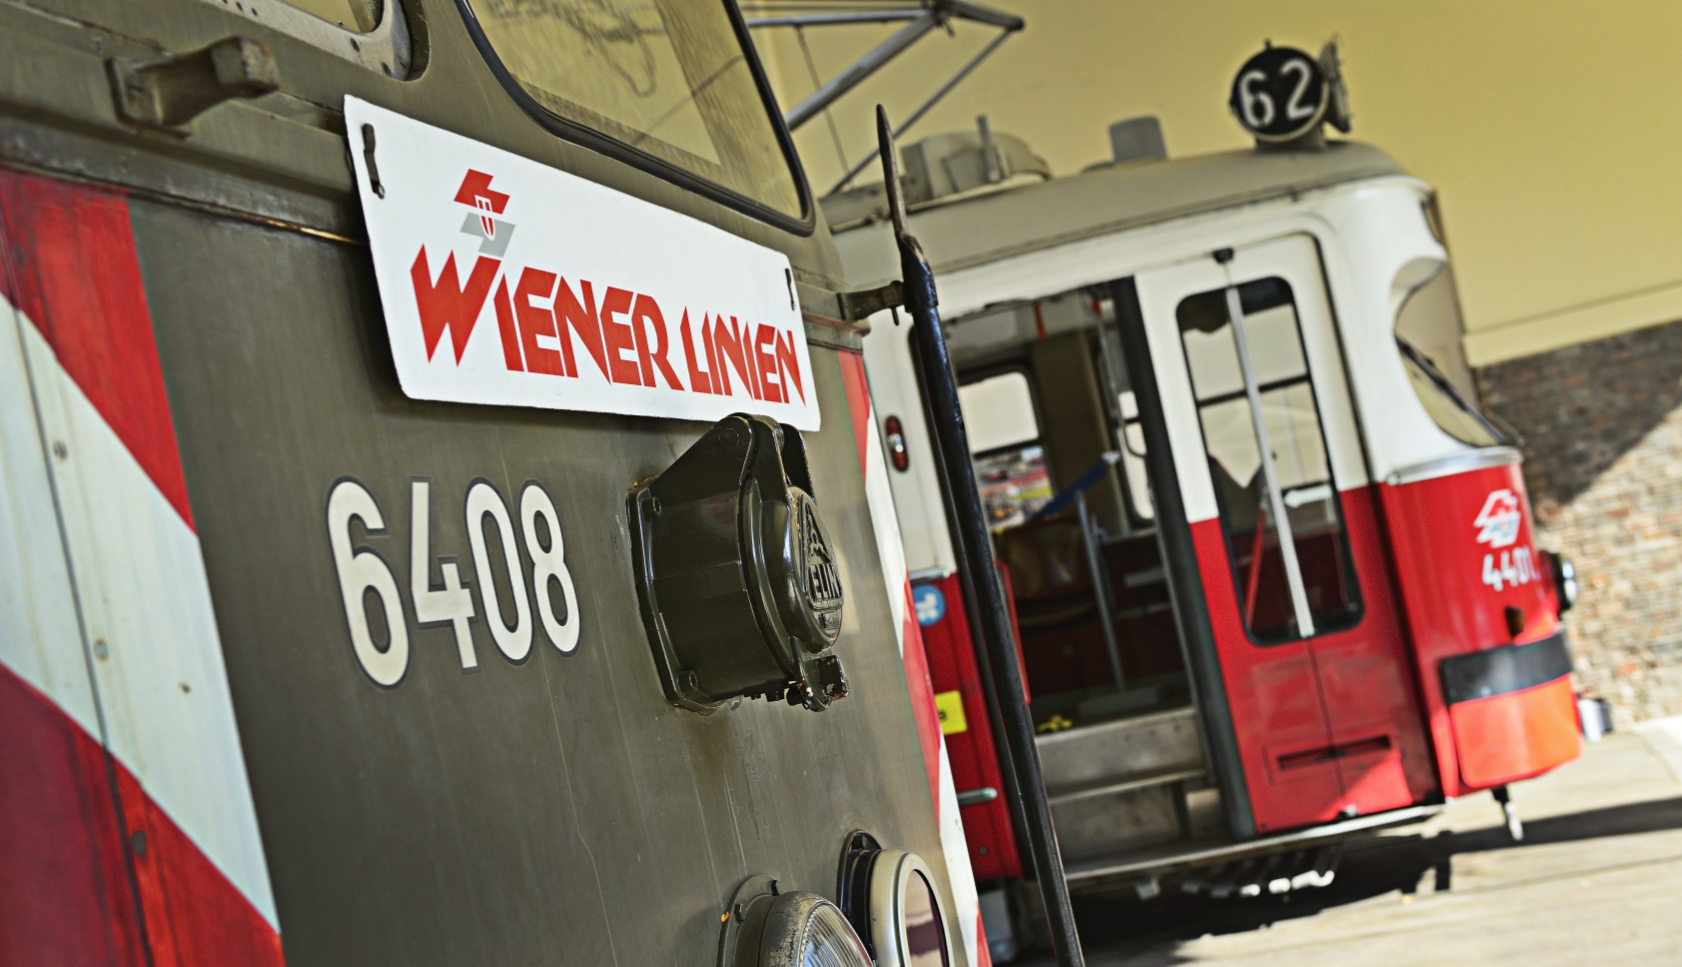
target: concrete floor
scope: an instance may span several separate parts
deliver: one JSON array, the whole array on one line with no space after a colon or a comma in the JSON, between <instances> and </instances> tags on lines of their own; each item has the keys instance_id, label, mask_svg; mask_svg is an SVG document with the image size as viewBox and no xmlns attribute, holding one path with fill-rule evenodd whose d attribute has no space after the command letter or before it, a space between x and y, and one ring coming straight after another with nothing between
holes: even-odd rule
<instances>
[{"instance_id":1,"label":"concrete floor","mask_svg":"<svg viewBox=\"0 0 1682 967\"><path fill-rule=\"evenodd\" d=\"M1180 898L1149 903L1097 898L1077 902L1087 962L1095 967L1142 967L1201 963L1253 967L1323 963L1343 965L1485 965L1682 964L1682 717L1653 723L1585 747L1583 758L1540 778L1513 785L1512 794L1527 828L1523 843L1509 839L1500 808L1486 793L1465 797L1426 824L1398 829L1347 851L1333 885L1288 896L1217 901Z\"/></svg>"}]
</instances>

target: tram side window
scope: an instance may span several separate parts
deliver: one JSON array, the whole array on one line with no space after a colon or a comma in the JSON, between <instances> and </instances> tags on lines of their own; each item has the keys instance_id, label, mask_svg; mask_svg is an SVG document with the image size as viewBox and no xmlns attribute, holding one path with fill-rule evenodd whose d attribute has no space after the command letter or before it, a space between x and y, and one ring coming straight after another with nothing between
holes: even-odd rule
<instances>
[{"instance_id":1,"label":"tram side window","mask_svg":"<svg viewBox=\"0 0 1682 967\"><path fill-rule=\"evenodd\" d=\"M1360 618L1360 596L1291 290L1284 279L1268 277L1239 287L1245 336L1294 551L1316 633L1352 626ZM1198 408L1241 613L1247 632L1262 645L1300 639L1278 526L1274 520L1251 406L1223 289L1183 299L1176 312Z\"/></svg>"},{"instance_id":2,"label":"tram side window","mask_svg":"<svg viewBox=\"0 0 1682 967\"><path fill-rule=\"evenodd\" d=\"M359 33L366 33L375 29L380 23L383 5L379 0L285 0L290 4L345 29Z\"/></svg>"},{"instance_id":3,"label":"tram side window","mask_svg":"<svg viewBox=\"0 0 1682 967\"><path fill-rule=\"evenodd\" d=\"M725 0L468 0L480 30L520 89L548 114L607 136L632 149L679 168L795 219L805 215L796 180Z\"/></svg>"},{"instance_id":4,"label":"tram side window","mask_svg":"<svg viewBox=\"0 0 1682 967\"><path fill-rule=\"evenodd\" d=\"M959 397L978 485L990 528L995 531L1022 524L1049 501L1053 494L1028 376L1017 369L971 382L960 387Z\"/></svg>"},{"instance_id":5,"label":"tram side window","mask_svg":"<svg viewBox=\"0 0 1682 967\"><path fill-rule=\"evenodd\" d=\"M1471 375L1460 350L1461 324L1452 273L1447 264L1442 262L1426 282L1410 288L1398 311L1395 329L1396 344L1412 388L1427 413L1442 430L1459 441L1475 446L1513 445L1516 441L1510 429L1478 409Z\"/></svg>"}]
</instances>

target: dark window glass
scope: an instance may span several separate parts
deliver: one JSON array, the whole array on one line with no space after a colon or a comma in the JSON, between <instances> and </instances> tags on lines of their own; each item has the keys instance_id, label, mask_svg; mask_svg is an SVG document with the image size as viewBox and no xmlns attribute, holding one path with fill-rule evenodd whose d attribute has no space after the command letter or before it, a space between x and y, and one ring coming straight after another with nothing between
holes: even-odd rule
<instances>
[{"instance_id":1,"label":"dark window glass","mask_svg":"<svg viewBox=\"0 0 1682 967\"><path fill-rule=\"evenodd\" d=\"M1345 530L1290 285L1278 277L1239 286L1245 337L1296 559L1315 632L1347 628L1359 620L1361 603ZM1256 641L1270 645L1301 638L1278 527L1273 517L1251 403L1228 310L1224 288L1192 296L1179 303L1177 314L1245 627Z\"/></svg>"}]
</instances>

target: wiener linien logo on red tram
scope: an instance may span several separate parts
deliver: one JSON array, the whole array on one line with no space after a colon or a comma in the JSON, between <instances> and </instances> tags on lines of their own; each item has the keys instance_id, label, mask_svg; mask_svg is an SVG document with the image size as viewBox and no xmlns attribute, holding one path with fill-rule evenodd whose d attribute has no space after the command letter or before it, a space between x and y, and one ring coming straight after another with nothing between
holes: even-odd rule
<instances>
[{"instance_id":1,"label":"wiener linien logo on red tram","mask_svg":"<svg viewBox=\"0 0 1682 967\"><path fill-rule=\"evenodd\" d=\"M493 175L468 168L452 201L466 209L459 231L478 239L478 253L464 280L453 248L419 245L409 270L428 364L459 365L489 301L507 371L560 379L603 379L610 383L689 393L747 397L770 403L806 403L807 385L793 331L731 315L729 308L664 304L653 295L605 278L587 278L568 273L565 266L518 265L506 258L518 226L506 217L512 196L493 187ZM438 353L447 332L451 352ZM445 256L441 267L433 264L441 249Z\"/></svg>"}]
</instances>

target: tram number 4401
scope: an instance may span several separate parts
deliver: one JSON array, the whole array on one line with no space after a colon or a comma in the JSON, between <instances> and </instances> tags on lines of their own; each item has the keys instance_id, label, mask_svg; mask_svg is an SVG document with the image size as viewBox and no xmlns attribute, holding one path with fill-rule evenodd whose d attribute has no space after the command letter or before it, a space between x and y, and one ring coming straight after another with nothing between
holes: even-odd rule
<instances>
[{"instance_id":1,"label":"tram number 4401","mask_svg":"<svg viewBox=\"0 0 1682 967\"><path fill-rule=\"evenodd\" d=\"M525 482L517 500L520 543L516 543L515 520L498 489L483 477L470 482L463 501L475 581L473 585L464 584L455 556L439 556L440 586L432 583L430 538L431 480L419 477L410 479L410 556L409 593L418 627L452 626L462 671L476 671L480 665L469 626L476 616L473 590L477 589L492 639L507 661L520 665L530 658L537 623L562 656L574 655L579 645L580 618L575 585L566 563L560 519L550 495L535 479ZM377 550L353 543L352 522L359 519L368 536L387 534L385 519L374 497L361 481L347 476L334 481L325 507L328 534L354 653L362 670L379 686L392 689L401 684L409 666L410 646L401 590L390 566ZM512 614L505 614L493 581L500 566L511 590ZM387 639L381 646L369 612L370 598L377 599ZM487 518L497 534L502 554L494 561L486 537ZM561 591L562 613L557 615L551 588ZM531 563L529 575L519 555L522 546ZM537 622L533 620L531 601L535 597Z\"/></svg>"},{"instance_id":2,"label":"tram number 4401","mask_svg":"<svg viewBox=\"0 0 1682 967\"><path fill-rule=\"evenodd\" d=\"M1514 587L1529 583L1539 577L1537 567L1528 548L1521 547L1510 551L1500 551L1498 564L1494 553L1485 553L1482 568L1482 582L1498 592L1509 586Z\"/></svg>"}]
</instances>

